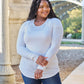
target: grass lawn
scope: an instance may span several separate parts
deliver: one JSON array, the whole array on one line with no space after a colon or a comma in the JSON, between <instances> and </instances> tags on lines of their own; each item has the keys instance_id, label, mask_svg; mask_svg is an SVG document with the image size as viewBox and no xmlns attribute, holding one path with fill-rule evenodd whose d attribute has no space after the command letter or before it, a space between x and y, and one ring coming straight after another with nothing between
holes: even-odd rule
<instances>
[{"instance_id":1,"label":"grass lawn","mask_svg":"<svg viewBox=\"0 0 84 84\"><path fill-rule=\"evenodd\" d=\"M78 44L82 45L82 43L78 42L61 42L61 44Z\"/></svg>"}]
</instances>

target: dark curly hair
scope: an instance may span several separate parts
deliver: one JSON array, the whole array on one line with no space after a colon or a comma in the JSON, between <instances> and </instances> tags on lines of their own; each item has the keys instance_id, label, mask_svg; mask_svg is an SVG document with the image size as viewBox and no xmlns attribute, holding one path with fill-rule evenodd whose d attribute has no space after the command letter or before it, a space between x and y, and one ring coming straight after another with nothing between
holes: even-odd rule
<instances>
[{"instance_id":1,"label":"dark curly hair","mask_svg":"<svg viewBox=\"0 0 84 84\"><path fill-rule=\"evenodd\" d=\"M41 0L33 0L32 3L30 10L29 16L28 16L27 20L31 20L35 18L36 18L36 14L38 10L39 6L41 2ZM50 8L50 12L48 16L46 17L49 18L58 18L55 14L52 8L52 6L49 0L45 0L48 2Z\"/></svg>"}]
</instances>

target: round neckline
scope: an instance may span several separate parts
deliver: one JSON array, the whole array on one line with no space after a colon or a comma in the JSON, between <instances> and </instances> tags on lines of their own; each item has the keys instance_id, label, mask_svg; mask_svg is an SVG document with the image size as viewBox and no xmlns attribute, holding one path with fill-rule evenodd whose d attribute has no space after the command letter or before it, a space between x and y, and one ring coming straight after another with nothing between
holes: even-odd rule
<instances>
[{"instance_id":1,"label":"round neckline","mask_svg":"<svg viewBox=\"0 0 84 84\"><path fill-rule=\"evenodd\" d=\"M43 27L41 26L45 25L48 20L48 17L45 22L42 24L38 26L36 26L34 22L35 22L35 18L33 21L33 26L38 28L39 27Z\"/></svg>"}]
</instances>

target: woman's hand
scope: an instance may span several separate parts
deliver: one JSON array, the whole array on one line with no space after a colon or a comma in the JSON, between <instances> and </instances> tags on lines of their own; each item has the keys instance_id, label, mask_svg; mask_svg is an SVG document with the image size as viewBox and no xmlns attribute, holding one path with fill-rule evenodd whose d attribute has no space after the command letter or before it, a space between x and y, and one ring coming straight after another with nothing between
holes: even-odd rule
<instances>
[{"instance_id":1,"label":"woman's hand","mask_svg":"<svg viewBox=\"0 0 84 84\"><path fill-rule=\"evenodd\" d=\"M42 66L46 66L48 63L48 61L46 59L49 57L39 56L36 62L38 64Z\"/></svg>"},{"instance_id":2,"label":"woman's hand","mask_svg":"<svg viewBox=\"0 0 84 84\"><path fill-rule=\"evenodd\" d=\"M35 79L38 79L42 77L43 70L37 69L34 74Z\"/></svg>"}]
</instances>

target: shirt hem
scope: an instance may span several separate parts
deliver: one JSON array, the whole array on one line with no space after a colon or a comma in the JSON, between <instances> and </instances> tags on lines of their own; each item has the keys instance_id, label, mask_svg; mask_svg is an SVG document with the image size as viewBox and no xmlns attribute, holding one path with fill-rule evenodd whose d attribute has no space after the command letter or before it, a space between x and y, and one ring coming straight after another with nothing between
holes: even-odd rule
<instances>
[{"instance_id":1,"label":"shirt hem","mask_svg":"<svg viewBox=\"0 0 84 84\"><path fill-rule=\"evenodd\" d=\"M46 74L48 73L43 73L43 77L39 78L40 79L44 79L49 78L57 74L58 72L59 74L59 68L57 72L56 70L56 73ZM20 68L19 66L19 68L22 74L26 77L35 79L34 76L35 75L28 75L23 72ZM45 76L44 77L44 75L45 75Z\"/></svg>"}]
</instances>

